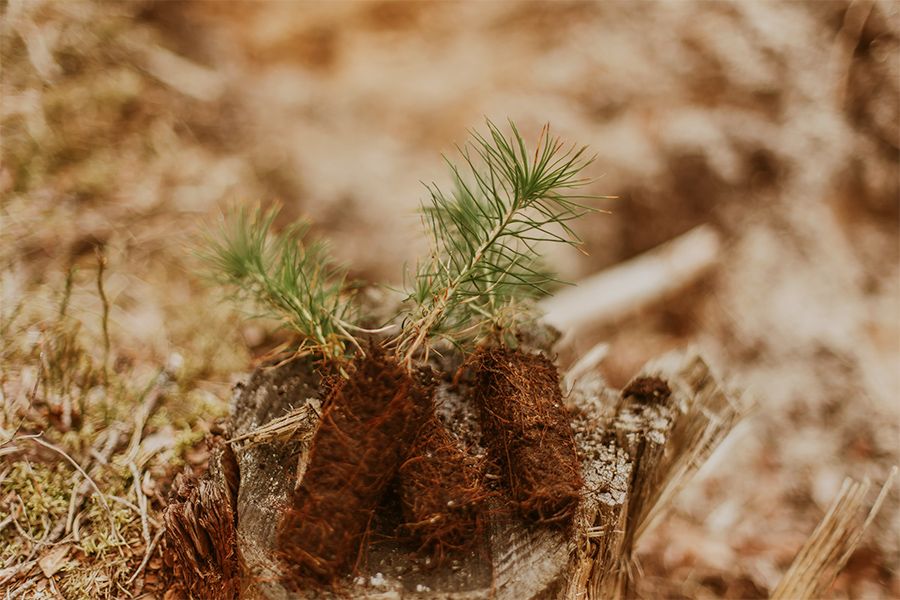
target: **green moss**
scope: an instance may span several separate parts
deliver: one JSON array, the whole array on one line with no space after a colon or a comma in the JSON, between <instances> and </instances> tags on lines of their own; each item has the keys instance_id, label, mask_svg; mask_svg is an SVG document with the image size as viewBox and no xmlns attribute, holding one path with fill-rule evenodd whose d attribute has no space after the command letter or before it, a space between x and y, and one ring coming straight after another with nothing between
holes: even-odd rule
<instances>
[{"instance_id":1,"label":"green moss","mask_svg":"<svg viewBox=\"0 0 900 600\"><path fill-rule=\"evenodd\" d=\"M0 484L0 521L13 514L20 527L32 537L39 539L61 519L66 518L73 483L71 467L61 462L56 464L42 464L25 461L13 462L10 471ZM0 532L0 561L19 554L28 543L19 533L17 528L11 524Z\"/></svg>"}]
</instances>

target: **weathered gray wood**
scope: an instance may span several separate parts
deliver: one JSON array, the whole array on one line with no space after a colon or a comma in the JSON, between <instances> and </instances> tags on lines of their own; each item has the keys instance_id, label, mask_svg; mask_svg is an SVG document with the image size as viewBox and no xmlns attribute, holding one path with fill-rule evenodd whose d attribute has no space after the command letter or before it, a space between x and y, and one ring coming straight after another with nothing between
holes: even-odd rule
<instances>
[{"instance_id":1,"label":"weathered gray wood","mask_svg":"<svg viewBox=\"0 0 900 600\"><path fill-rule=\"evenodd\" d=\"M493 569L493 596L499 600L511 600L555 597L562 584L562 577L574 549L572 538L559 530L533 527L519 520L512 520L493 524L491 536L491 554Z\"/></svg>"},{"instance_id":2,"label":"weathered gray wood","mask_svg":"<svg viewBox=\"0 0 900 600\"><path fill-rule=\"evenodd\" d=\"M243 569L242 597L254 599L282 599L291 597L279 582L283 576L276 556L275 531L297 478L297 470L317 424L316 414L311 407L318 395L319 381L311 364L302 360L296 360L280 367L257 370L247 384L237 386L233 400L230 438L239 439L297 409L311 408L309 418L298 420L298 427L291 440L275 439L259 442L252 438L232 443L240 475L240 483L237 496L237 538L239 555Z\"/></svg>"},{"instance_id":3,"label":"weathered gray wood","mask_svg":"<svg viewBox=\"0 0 900 600\"><path fill-rule=\"evenodd\" d=\"M672 496L680 490L723 439L744 412L744 408L725 393L702 358L693 353L676 353L647 365L639 376L659 376L672 388L672 395L663 403L642 403L633 398L610 399L608 390L595 391L587 397L606 398L597 411L600 416L596 428L581 426L580 447L593 453L585 463L586 492L582 513L579 518L581 539L564 596L571 600L630 597L633 578L632 557L637 540L663 512Z\"/></svg>"}]
</instances>

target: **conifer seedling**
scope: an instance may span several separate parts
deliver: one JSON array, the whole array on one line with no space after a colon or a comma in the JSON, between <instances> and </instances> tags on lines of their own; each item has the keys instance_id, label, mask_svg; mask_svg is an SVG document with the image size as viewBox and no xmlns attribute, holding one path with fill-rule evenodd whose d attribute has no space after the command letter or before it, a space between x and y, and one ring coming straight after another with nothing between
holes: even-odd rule
<instances>
[{"instance_id":1,"label":"conifer seedling","mask_svg":"<svg viewBox=\"0 0 900 600\"><path fill-rule=\"evenodd\" d=\"M314 353L328 360L343 359L348 344L359 345L349 331L357 317L356 307L346 285L346 271L334 264L323 241L306 241L310 224L301 220L276 233L272 226L280 211L277 207L266 210L242 207L223 218L218 231L208 233L198 253L213 280L230 291L232 299L240 303L250 301L258 312L254 316L273 317L295 333L299 339L297 354Z\"/></svg>"}]
</instances>

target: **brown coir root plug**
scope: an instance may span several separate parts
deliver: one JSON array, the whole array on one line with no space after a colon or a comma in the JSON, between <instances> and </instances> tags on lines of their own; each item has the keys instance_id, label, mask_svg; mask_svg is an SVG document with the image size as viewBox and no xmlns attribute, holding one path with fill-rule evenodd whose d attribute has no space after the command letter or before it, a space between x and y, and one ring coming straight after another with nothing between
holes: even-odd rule
<instances>
[{"instance_id":1,"label":"brown coir root plug","mask_svg":"<svg viewBox=\"0 0 900 600\"><path fill-rule=\"evenodd\" d=\"M503 348L483 348L473 358L476 374L475 396L480 412L483 436L492 458L500 465L504 479L524 515L543 523L554 523L567 526L579 502L583 479L568 415L562 400L557 369L546 357Z\"/></svg>"},{"instance_id":2,"label":"brown coir root plug","mask_svg":"<svg viewBox=\"0 0 900 600\"><path fill-rule=\"evenodd\" d=\"M290 584L303 588L309 581L331 582L348 570L358 558L368 524L385 490L408 453L411 442L420 429L431 401L429 388L423 388L394 360L373 347L368 356L356 359L351 366L349 379L341 381L330 390L321 423L311 443L309 461L301 483L280 526L278 537L282 557L291 574Z\"/></svg>"},{"instance_id":3,"label":"brown coir root plug","mask_svg":"<svg viewBox=\"0 0 900 600\"><path fill-rule=\"evenodd\" d=\"M488 494L483 482L482 473L474 459L463 450L432 411L414 442L407 459L401 467L398 476L398 489L405 521L405 528L419 539L423 549L431 550L439 564L448 552L464 550L472 545L482 530L482 505Z\"/></svg>"}]
</instances>

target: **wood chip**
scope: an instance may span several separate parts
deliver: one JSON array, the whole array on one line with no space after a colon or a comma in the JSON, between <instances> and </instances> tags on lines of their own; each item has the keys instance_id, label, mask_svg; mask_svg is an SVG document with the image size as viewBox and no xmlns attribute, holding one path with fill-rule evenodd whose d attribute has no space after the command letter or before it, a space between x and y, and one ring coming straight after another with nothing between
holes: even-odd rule
<instances>
[{"instance_id":1,"label":"wood chip","mask_svg":"<svg viewBox=\"0 0 900 600\"><path fill-rule=\"evenodd\" d=\"M66 543L54 547L46 553L39 559L38 564L45 577L50 578L54 575L67 564L67 556L73 545Z\"/></svg>"}]
</instances>

